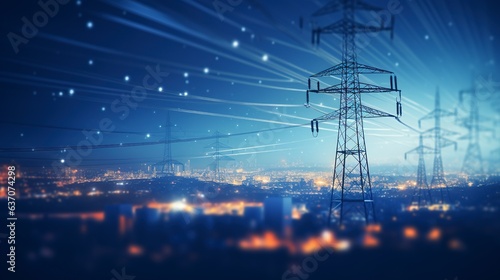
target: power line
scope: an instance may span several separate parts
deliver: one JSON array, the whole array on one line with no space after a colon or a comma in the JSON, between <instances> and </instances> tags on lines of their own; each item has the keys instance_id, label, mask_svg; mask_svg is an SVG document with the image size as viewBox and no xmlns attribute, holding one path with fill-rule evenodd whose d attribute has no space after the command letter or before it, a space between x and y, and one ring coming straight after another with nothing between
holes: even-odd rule
<instances>
[{"instance_id":1,"label":"power line","mask_svg":"<svg viewBox=\"0 0 500 280\"><path fill-rule=\"evenodd\" d=\"M93 131L97 129L85 128L78 128L74 127L60 126L41 124L33 124L18 122L7 121L2 121L0 124L13 125L32 127L43 128L74 131ZM101 133L108 133L127 134L131 134L144 135L148 133L146 132L130 131L119 131L113 130L115 131L101 131Z\"/></svg>"},{"instance_id":2,"label":"power line","mask_svg":"<svg viewBox=\"0 0 500 280\"><path fill-rule=\"evenodd\" d=\"M192 138L178 139L169 139L152 142L144 142L122 143L106 144L96 145L92 146L92 149L119 148L131 147L148 146L158 145L162 144L171 143L175 143L190 142L214 139L216 138L215 134L210 136ZM68 145L66 146L38 147L27 147L23 148L1 147L0 149L0 153L12 152L12 153L35 152L39 152L58 151L68 149L78 149L78 145ZM310 125L307 123L305 124L290 125L281 127L245 132L223 135L217 136L221 138L226 138L246 135L279 130L305 126Z\"/></svg>"}]
</instances>

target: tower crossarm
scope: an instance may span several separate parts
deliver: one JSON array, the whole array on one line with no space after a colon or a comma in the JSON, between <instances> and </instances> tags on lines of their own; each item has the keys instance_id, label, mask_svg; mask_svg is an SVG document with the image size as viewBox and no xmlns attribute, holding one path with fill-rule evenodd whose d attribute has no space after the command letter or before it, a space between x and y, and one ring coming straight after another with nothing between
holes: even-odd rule
<instances>
[{"instance_id":1,"label":"tower crossarm","mask_svg":"<svg viewBox=\"0 0 500 280\"><path fill-rule=\"evenodd\" d=\"M415 148L406 152L405 155L405 160L406 160L408 155L411 154L435 154L434 149L427 146L419 146Z\"/></svg>"},{"instance_id":2,"label":"tower crossarm","mask_svg":"<svg viewBox=\"0 0 500 280\"><path fill-rule=\"evenodd\" d=\"M459 91L459 100L461 101L463 100L463 96L467 94L470 95L474 96L479 95L487 97L489 97L488 94L492 94L495 92L500 91L500 85L496 85L486 84L488 85L479 86L475 88L471 88L464 90Z\"/></svg>"},{"instance_id":3,"label":"tower crossarm","mask_svg":"<svg viewBox=\"0 0 500 280\"><path fill-rule=\"evenodd\" d=\"M391 117L396 118L396 116L392 114L387 113L383 111L369 107L370 106L361 105L361 106L363 113L363 118L372 118L387 117ZM329 120L338 119L340 115L341 111L339 109L332 112L324 115L314 119L313 121L325 121Z\"/></svg>"},{"instance_id":4,"label":"tower crossarm","mask_svg":"<svg viewBox=\"0 0 500 280\"><path fill-rule=\"evenodd\" d=\"M364 105L361 105L361 106L363 113L363 118L369 118L388 117L392 117L397 118L395 115L384 112Z\"/></svg>"},{"instance_id":5,"label":"tower crossarm","mask_svg":"<svg viewBox=\"0 0 500 280\"><path fill-rule=\"evenodd\" d=\"M480 132L485 132L489 133L486 135L491 135L491 137L495 137L495 131L493 128L485 126L486 125L476 125L477 131ZM459 139L469 139L469 137L473 137L475 136L474 133L470 132L467 133L459 137ZM461 123L463 127L468 128L468 129L472 127L469 123L465 122Z\"/></svg>"},{"instance_id":6,"label":"tower crossarm","mask_svg":"<svg viewBox=\"0 0 500 280\"><path fill-rule=\"evenodd\" d=\"M378 86L371 84L359 82L359 86L360 84L359 93L375 93L396 92L400 92L399 90ZM341 94L345 93L346 89L345 88L342 84L338 84L322 89L310 89L309 92L314 93L336 94Z\"/></svg>"},{"instance_id":7,"label":"tower crossarm","mask_svg":"<svg viewBox=\"0 0 500 280\"><path fill-rule=\"evenodd\" d=\"M319 121L323 121L335 119L338 119L340 114L340 110L339 109L329 113L328 113L324 115L314 119L313 121L315 120Z\"/></svg>"},{"instance_id":8,"label":"tower crossarm","mask_svg":"<svg viewBox=\"0 0 500 280\"><path fill-rule=\"evenodd\" d=\"M457 150L457 142L443 137L441 137L440 140L440 144L441 148L447 147L450 146L454 146L454 149Z\"/></svg>"},{"instance_id":9,"label":"tower crossarm","mask_svg":"<svg viewBox=\"0 0 500 280\"><path fill-rule=\"evenodd\" d=\"M441 128L431 128L421 133L424 138L435 138L435 135L437 129L440 137L455 136L459 134L459 133L445 129Z\"/></svg>"},{"instance_id":10,"label":"tower crossarm","mask_svg":"<svg viewBox=\"0 0 500 280\"><path fill-rule=\"evenodd\" d=\"M440 109L436 109L419 119L418 124L419 122L419 127L421 127L421 122L424 120L434 119L437 117L445 117L456 116L456 112L448 111Z\"/></svg>"},{"instance_id":11,"label":"tower crossarm","mask_svg":"<svg viewBox=\"0 0 500 280\"><path fill-rule=\"evenodd\" d=\"M334 66L313 75L311 77L315 78L320 77L341 76L342 74L342 70L347 67L345 63L341 63ZM389 74L393 75L394 73L390 71L370 66L358 63L357 68L359 72L359 74Z\"/></svg>"},{"instance_id":12,"label":"tower crossarm","mask_svg":"<svg viewBox=\"0 0 500 280\"><path fill-rule=\"evenodd\" d=\"M348 21L343 19L331 24L324 27L319 27L314 30L317 34L333 34L331 33L340 34L345 34L346 29L351 32L356 33L371 33L375 32L388 31L392 30L392 26L379 26L362 24L358 22L352 21Z\"/></svg>"}]
</instances>

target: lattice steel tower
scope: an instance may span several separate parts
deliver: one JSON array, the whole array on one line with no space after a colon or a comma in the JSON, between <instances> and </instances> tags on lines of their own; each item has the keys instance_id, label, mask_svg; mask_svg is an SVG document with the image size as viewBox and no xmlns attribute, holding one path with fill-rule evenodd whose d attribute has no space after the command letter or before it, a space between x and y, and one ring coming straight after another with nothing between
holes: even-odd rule
<instances>
[{"instance_id":1,"label":"lattice steel tower","mask_svg":"<svg viewBox=\"0 0 500 280\"><path fill-rule=\"evenodd\" d=\"M466 94L470 95L470 101L469 116L462 123L463 126L468 129L468 133L465 138L469 141L468 145L462 168L462 173L466 174L470 176L477 175L482 175L484 171L483 166L481 151L479 143L479 134L480 130L479 121L479 113L478 102L475 85L472 89L460 91L459 96L460 103L462 104L464 95Z\"/></svg>"},{"instance_id":2,"label":"lattice steel tower","mask_svg":"<svg viewBox=\"0 0 500 280\"><path fill-rule=\"evenodd\" d=\"M460 124L468 130L468 134L460 139L464 138L468 140L468 145L465 156L462 169L462 173L471 176L484 175L483 161L479 141L480 133L484 131L488 131L494 134L494 130L483 125L481 123L479 111L479 102L491 98L491 95L498 89L492 81L487 81L480 77L473 82L472 88L465 90L459 91L459 98L460 104L464 104L464 96L469 95L469 116L460 120Z\"/></svg>"},{"instance_id":3,"label":"lattice steel tower","mask_svg":"<svg viewBox=\"0 0 500 280\"><path fill-rule=\"evenodd\" d=\"M421 133L419 136L419 146L405 153L405 161L408 154L418 154L418 166L417 170L416 191L412 199L412 204L416 204L419 208L423 206L426 206L432 203L432 197L429 185L428 186L426 175L425 161L424 154L433 154L435 150L431 148L424 145L423 140L423 136Z\"/></svg>"},{"instance_id":4,"label":"lattice steel tower","mask_svg":"<svg viewBox=\"0 0 500 280\"><path fill-rule=\"evenodd\" d=\"M431 189L439 189L440 194L438 203L441 204L445 202L443 190L444 188L449 201L450 199L448 187L445 179L442 160L441 149L450 145L454 145L456 151L457 146L457 142L444 138L447 136L457 135L457 133L441 128L441 118L444 117L455 116L456 112L447 111L441 109L440 102L439 89L437 89L435 96L435 109L431 112L419 120L419 127L421 127L421 120L434 119L434 127L422 133L423 137L434 139L434 155L433 174L431 182Z\"/></svg>"},{"instance_id":5,"label":"lattice steel tower","mask_svg":"<svg viewBox=\"0 0 500 280\"><path fill-rule=\"evenodd\" d=\"M231 147L220 142L221 134L218 130L214 134L216 141L207 147L208 148L215 150L212 154L212 156L214 160L211 165L213 167L214 171L214 181L219 183L222 182L220 163L222 161L233 161L234 159L224 154L224 152L220 150L223 149L230 149Z\"/></svg>"},{"instance_id":6,"label":"lattice steel tower","mask_svg":"<svg viewBox=\"0 0 500 280\"><path fill-rule=\"evenodd\" d=\"M380 26L363 25L355 20L355 11L359 10L379 12L384 9L372 6L360 0L336 0L329 3L314 13L314 17L323 16L341 11L343 15L342 19L324 27L315 27L312 32L313 43L319 44L320 34L342 34L343 38L342 53L342 62L310 77L317 80L317 89L311 89L311 79L308 80L307 102L306 107L310 107L309 98L309 92L333 94L339 94L340 106L338 110L315 119L311 122L312 130L318 132L318 122L334 119L338 119L339 125L331 197L330 209L328 223L332 222L332 215L341 225L346 221L358 220L368 223L375 220L375 213L363 124L363 118L384 117L396 117L396 116L362 105L361 100L361 93L388 92L399 92L399 99L397 99L397 116L402 114L401 93L397 87L397 79L392 72L361 64L357 62L357 55L355 39L357 33L372 33L384 31L391 31L391 38L393 33L394 17L388 27L382 21ZM360 74L391 74L391 87L382 87L366 83L360 82L359 78ZM340 84L335 85L320 89L320 77L340 77Z\"/></svg>"},{"instance_id":7,"label":"lattice steel tower","mask_svg":"<svg viewBox=\"0 0 500 280\"><path fill-rule=\"evenodd\" d=\"M165 129L165 138L164 145L163 160L156 164L161 166L161 173L165 174L170 176L175 174L175 166L181 166L184 170L184 165L180 162L176 160L172 159L171 136L171 131L172 125L170 121L170 113L171 112L167 111Z\"/></svg>"}]
</instances>

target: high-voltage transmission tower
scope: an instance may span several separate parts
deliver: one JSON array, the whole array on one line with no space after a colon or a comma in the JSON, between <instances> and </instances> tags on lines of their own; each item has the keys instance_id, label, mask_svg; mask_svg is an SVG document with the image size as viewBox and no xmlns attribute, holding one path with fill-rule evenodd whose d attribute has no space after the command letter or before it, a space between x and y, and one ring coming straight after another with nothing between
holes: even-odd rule
<instances>
[{"instance_id":1,"label":"high-voltage transmission tower","mask_svg":"<svg viewBox=\"0 0 500 280\"><path fill-rule=\"evenodd\" d=\"M416 191L412 199L412 204L416 204L419 208L427 206L432 203L432 197L429 185L428 186L426 175L425 161L424 154L434 154L434 149L431 148L424 145L423 140L423 136L421 133L419 136L419 146L405 153L405 161L408 154L418 154L418 166L417 170Z\"/></svg>"},{"instance_id":2,"label":"high-voltage transmission tower","mask_svg":"<svg viewBox=\"0 0 500 280\"><path fill-rule=\"evenodd\" d=\"M219 183L222 182L220 163L222 161L231 161L235 159L225 155L224 154L221 150L222 149L228 149L232 148L220 142L220 138L222 137L219 131L216 131L214 135L216 141L208 146L206 147L212 149L215 151L211 154L214 159L214 160L211 165L213 167L214 171L214 181Z\"/></svg>"},{"instance_id":3,"label":"high-voltage transmission tower","mask_svg":"<svg viewBox=\"0 0 500 280\"><path fill-rule=\"evenodd\" d=\"M459 92L459 98L460 104L463 104L464 95L470 95L470 99L469 116L462 120L462 124L468 131L466 138L468 140L468 144L462 168L462 173L469 175L467 176L482 175L484 171L482 157L479 142L480 131L484 129L480 127L479 118L479 114L478 101L476 88L475 86L471 89L467 90L463 90Z\"/></svg>"},{"instance_id":4,"label":"high-voltage transmission tower","mask_svg":"<svg viewBox=\"0 0 500 280\"><path fill-rule=\"evenodd\" d=\"M181 166L184 170L184 166L181 162L172 159L171 138L171 131L172 125L170 121L170 114L168 110L167 112L165 128L165 140L164 147L163 160L155 165L161 166L161 173L166 175L171 176L175 174L175 166Z\"/></svg>"},{"instance_id":5,"label":"high-voltage transmission tower","mask_svg":"<svg viewBox=\"0 0 500 280\"><path fill-rule=\"evenodd\" d=\"M443 192L443 188L446 192L447 198L451 204L448 187L444 176L441 149L448 146L454 145L456 151L457 147L457 142L445 138L448 136L453 136L458 134L441 127L441 118L455 116L456 112L447 111L441 109L440 102L439 89L437 89L435 96L435 106L434 110L419 120L419 127L421 127L421 121L429 119L434 119L434 127L423 132L422 137L434 139L434 153L433 174L430 185L431 189L438 189L440 193L438 203L441 204L445 203L445 195Z\"/></svg>"},{"instance_id":6,"label":"high-voltage transmission tower","mask_svg":"<svg viewBox=\"0 0 500 280\"><path fill-rule=\"evenodd\" d=\"M358 220L367 223L375 221L375 212L363 125L363 118L390 117L398 117L402 115L401 94L397 86L397 80L393 72L358 63L356 47L356 34L363 33L374 33L384 31L390 31L392 36L394 24L394 17L388 26L382 21L379 26L365 25L357 22L354 15L357 10L378 12L384 10L368 4L361 0L338 0L330 2L316 12L312 16L317 17L339 12L342 12L342 19L332 24L322 27L315 27L312 31L313 44L319 44L321 34L339 34L343 35L342 56L341 63L311 76L308 82L307 100L306 107L310 107L309 100L309 93L339 94L340 108L333 112L324 115L311 121L311 128L314 134L318 133L318 122L337 119L339 124L330 207L328 221L329 225L333 215L341 226L346 221ZM389 114L361 104L361 93L396 92L400 94L396 101L397 115ZM390 88L361 82L358 77L365 74L390 74ZM321 89L319 80L323 77L340 77L340 83ZM317 80L317 89L311 89L311 78Z\"/></svg>"},{"instance_id":7,"label":"high-voltage transmission tower","mask_svg":"<svg viewBox=\"0 0 500 280\"><path fill-rule=\"evenodd\" d=\"M479 141L480 133L484 131L488 131L494 134L493 129L488 128L481 124L479 110L479 102L489 98L497 89L496 87L491 84L487 84L480 79L476 79L473 84L472 88L460 91L459 94L460 105L464 103L464 96L468 94L470 105L468 110L469 116L461 120L461 125L465 127L468 131L464 138L468 140L468 145L465 156L462 169L462 173L471 176L484 175L483 161Z\"/></svg>"}]
</instances>

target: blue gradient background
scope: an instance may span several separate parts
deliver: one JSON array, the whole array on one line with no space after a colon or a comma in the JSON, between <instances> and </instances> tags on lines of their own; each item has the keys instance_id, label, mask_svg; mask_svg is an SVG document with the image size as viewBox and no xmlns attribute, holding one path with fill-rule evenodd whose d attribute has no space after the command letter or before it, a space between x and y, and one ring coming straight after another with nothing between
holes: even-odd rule
<instances>
[{"instance_id":1,"label":"blue gradient background","mask_svg":"<svg viewBox=\"0 0 500 280\"><path fill-rule=\"evenodd\" d=\"M110 118L119 133L104 133L102 144L153 142L164 139L166 110L170 110L173 138L184 139L211 136L216 130L227 136L255 130L249 135L221 138L223 143L234 148L224 152L237 160L226 167L269 168L290 166L328 168L333 165L336 136L336 121L321 124L319 137L313 139L308 126L258 133L257 131L289 125L305 124L322 113L304 107L307 77L339 62L341 37L324 35L319 49L311 45L311 14L325 3L320 1L243 1L220 18L210 1L109 1L73 1L61 7L57 15L15 54L6 34L10 32L20 33L23 15L29 18L41 8L33 1L18 1L4 5L2 12L0 84L3 100L0 114L2 161L33 167L47 166L65 157L67 150L40 152L39 147L62 147L75 145L84 138L81 129L97 129L102 118ZM416 129L418 119L433 109L435 90L440 87L442 109L457 110L459 116L467 116L467 105L459 105L458 92L471 87L474 77L498 86L498 52L500 35L497 1L432 0L420 1L402 0L402 13L397 14L394 41L386 32L371 38L368 45L359 50L358 62L396 72L403 97L403 122ZM374 171L393 170L397 173L415 172L416 158L403 159L404 152L418 146L418 133L391 119L364 120L370 166ZM163 153L163 144L127 148L93 149L80 166L114 168L136 168L161 161ZM164 91L149 91L146 99L122 121L111 109L111 103L122 94L129 94L134 86L141 85L148 65L169 73L161 85ZM197 168L206 168L212 160L209 146L214 140L200 140L172 144L173 158ZM442 126L459 133L457 152L451 146L442 151L445 171L460 171L467 143L459 138L467 132L454 118L442 119ZM499 113L499 93L481 95L480 110L484 126L498 133ZM394 113L395 94L369 94L362 97L365 104ZM487 164L491 151L499 148L494 133L484 132L481 138L482 155ZM336 96L313 95L310 100L327 113L339 106ZM15 153L8 148L35 148L34 152ZM388 77L372 79L382 86L389 86ZM359 17L360 22L373 21L373 14ZM323 23L334 22L339 16L321 19ZM369 1L385 8L388 1ZM425 121L422 130L432 127L432 121ZM298 28L301 15L304 19L304 29ZM46 126L66 127L72 129L57 129Z\"/></svg>"}]
</instances>

